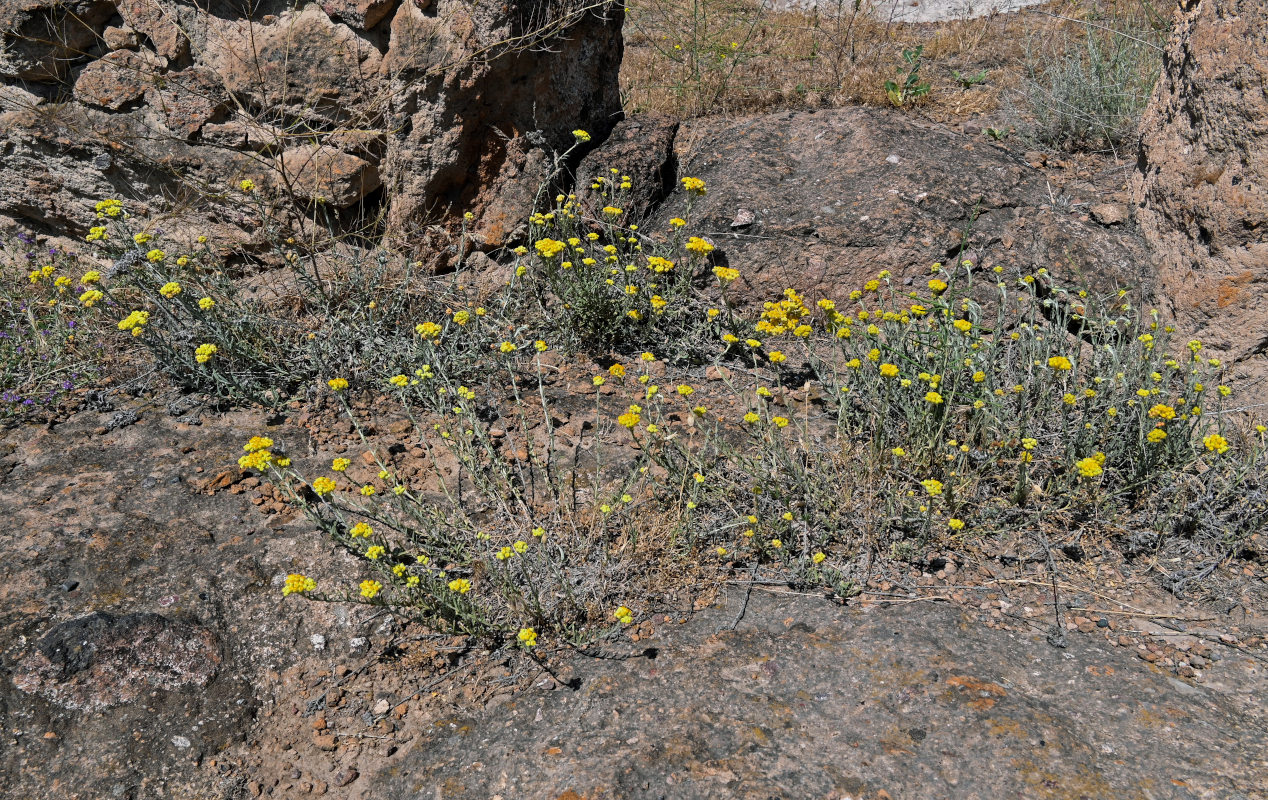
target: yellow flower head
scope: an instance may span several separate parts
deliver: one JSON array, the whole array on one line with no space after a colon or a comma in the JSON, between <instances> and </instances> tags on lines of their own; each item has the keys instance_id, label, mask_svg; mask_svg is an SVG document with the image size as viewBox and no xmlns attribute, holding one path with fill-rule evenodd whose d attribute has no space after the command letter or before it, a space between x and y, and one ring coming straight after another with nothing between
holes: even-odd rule
<instances>
[{"instance_id":1,"label":"yellow flower head","mask_svg":"<svg viewBox=\"0 0 1268 800\"><path fill-rule=\"evenodd\" d=\"M701 255L706 255L714 250L714 246L705 240L699 237L694 236L689 238L685 246L688 251Z\"/></svg>"},{"instance_id":2,"label":"yellow flower head","mask_svg":"<svg viewBox=\"0 0 1268 800\"><path fill-rule=\"evenodd\" d=\"M308 592L316 589L316 584L314 580L302 574L291 574L286 577L282 593L284 597L292 594Z\"/></svg>"},{"instance_id":3,"label":"yellow flower head","mask_svg":"<svg viewBox=\"0 0 1268 800\"><path fill-rule=\"evenodd\" d=\"M1075 465L1083 477L1088 478L1093 478L1103 474L1102 461L1094 457L1089 457L1077 461Z\"/></svg>"},{"instance_id":4,"label":"yellow flower head","mask_svg":"<svg viewBox=\"0 0 1268 800\"><path fill-rule=\"evenodd\" d=\"M539 255L544 259L552 259L565 249L566 245L564 242L547 238L536 241L534 245Z\"/></svg>"},{"instance_id":5,"label":"yellow flower head","mask_svg":"<svg viewBox=\"0 0 1268 800\"><path fill-rule=\"evenodd\" d=\"M1148 412L1148 417L1165 420L1173 420L1176 416L1176 412L1173 407L1165 404L1155 404Z\"/></svg>"}]
</instances>

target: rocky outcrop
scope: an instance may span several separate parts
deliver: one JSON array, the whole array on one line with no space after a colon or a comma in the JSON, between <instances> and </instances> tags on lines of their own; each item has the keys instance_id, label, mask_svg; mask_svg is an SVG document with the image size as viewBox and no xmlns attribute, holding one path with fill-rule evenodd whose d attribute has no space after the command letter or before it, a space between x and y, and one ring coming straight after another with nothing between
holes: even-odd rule
<instances>
[{"instance_id":1,"label":"rocky outcrop","mask_svg":"<svg viewBox=\"0 0 1268 800\"><path fill-rule=\"evenodd\" d=\"M1243 371L1263 373L1268 345L1268 159L1268 18L1256 0L1183 0L1177 12L1160 79L1141 125L1141 147L1135 188L1138 221L1153 250L1160 283L1159 296L1186 332L1221 350Z\"/></svg>"},{"instance_id":2,"label":"rocky outcrop","mask_svg":"<svg viewBox=\"0 0 1268 800\"><path fill-rule=\"evenodd\" d=\"M673 144L680 175L705 179L709 192L692 200L679 189L647 222L646 231L666 231L672 217L690 218L689 231L709 238L717 248L714 257L741 271L735 287L735 296L759 302L777 297L786 287L838 299L886 268L900 284L925 280L931 262L967 258L980 268L1002 265L1012 274L1044 266L1064 280L1106 288L1146 287L1151 283L1143 242L1131 226L1099 224L1084 207L1098 195L1094 186L1064 187L1059 176L1045 174L1015 153L941 125L924 123L899 112L881 109L847 108L823 112L770 114L727 121L685 121Z\"/></svg>"},{"instance_id":3,"label":"rocky outcrop","mask_svg":"<svg viewBox=\"0 0 1268 800\"><path fill-rule=\"evenodd\" d=\"M92 204L104 196L121 196L153 213L175 205L198 208L203 221L229 240L248 241L260 222L221 203L233 184L245 177L289 202L320 199L350 222L385 211L391 233L403 235L457 212L475 212L477 237L490 247L504 243L546 180L558 170L552 154L572 147L578 126L601 138L619 118L620 7L524 0L503 4L474 4L460 0L334 0L249 16L217 6L207 9L175 0L2 0L0 28L0 216L43 232L84 231Z\"/></svg>"}]
</instances>

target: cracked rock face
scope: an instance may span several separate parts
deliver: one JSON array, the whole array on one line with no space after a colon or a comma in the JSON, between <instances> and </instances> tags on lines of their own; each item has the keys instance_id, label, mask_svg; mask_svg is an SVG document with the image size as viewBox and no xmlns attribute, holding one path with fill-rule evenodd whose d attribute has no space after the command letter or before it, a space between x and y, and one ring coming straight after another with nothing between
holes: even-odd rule
<instances>
[{"instance_id":1,"label":"cracked rock face","mask_svg":"<svg viewBox=\"0 0 1268 800\"><path fill-rule=\"evenodd\" d=\"M43 233L83 234L90 223L92 205L104 196L128 199L138 214L163 213L163 203L148 198L204 195L189 220L229 245L248 245L258 234L258 222L217 207L212 199L244 177L302 202L320 197L352 224L385 210L390 233L400 235L468 211L477 214L476 231L490 247L505 243L550 170L550 151L569 148L578 126L601 138L619 116L620 6L592 8L533 0L481 5L459 0L343 0L295 5L272 3L249 12L230 1L201 6L177 0L0 0L0 218ZM553 24L560 34L546 44L534 33ZM111 155L106 170L92 167L104 153Z\"/></svg>"},{"instance_id":2,"label":"cracked rock face","mask_svg":"<svg viewBox=\"0 0 1268 800\"><path fill-rule=\"evenodd\" d=\"M1165 52L1162 74L1141 126L1141 151L1134 186L1137 219L1154 252L1160 280L1160 296L1185 331L1222 351L1239 372L1262 376L1268 373L1268 301L1262 287L1268 276L1268 94L1268 21L1261 3L1250 0L1183 0L1176 12L1172 35Z\"/></svg>"}]
</instances>

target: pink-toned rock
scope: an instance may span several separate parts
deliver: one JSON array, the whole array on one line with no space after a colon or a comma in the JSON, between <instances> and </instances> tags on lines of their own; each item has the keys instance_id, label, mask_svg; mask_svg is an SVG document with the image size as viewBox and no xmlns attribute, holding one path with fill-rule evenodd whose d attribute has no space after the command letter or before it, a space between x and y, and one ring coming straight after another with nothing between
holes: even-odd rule
<instances>
[{"instance_id":1,"label":"pink-toned rock","mask_svg":"<svg viewBox=\"0 0 1268 800\"><path fill-rule=\"evenodd\" d=\"M374 45L347 26L333 22L319 6L311 3L298 12L286 12L263 24L249 21L208 19L209 29L202 61L218 73L227 90L251 105L291 119L307 121L324 127L374 128L386 100L381 73L383 58Z\"/></svg>"},{"instance_id":2,"label":"pink-toned rock","mask_svg":"<svg viewBox=\"0 0 1268 800\"><path fill-rule=\"evenodd\" d=\"M320 200L339 208L351 206L379 187L381 183L376 166L360 157L321 146L291 148L283 154L282 162L285 179L278 184L307 199Z\"/></svg>"},{"instance_id":3,"label":"pink-toned rock","mask_svg":"<svg viewBox=\"0 0 1268 800\"><path fill-rule=\"evenodd\" d=\"M95 711L132 702L154 689L174 690L204 687L213 678L221 660L215 636L203 628L173 621L154 613L139 613L117 616L100 612L56 625L41 638L35 652L21 663L14 677L14 684L24 692L41 695L65 708Z\"/></svg>"},{"instance_id":4,"label":"pink-toned rock","mask_svg":"<svg viewBox=\"0 0 1268 800\"><path fill-rule=\"evenodd\" d=\"M106 0L3 0L0 4L0 78L15 78L23 81L54 82L61 80L72 65L87 59L86 53L95 45L101 25L116 12L114 6Z\"/></svg>"},{"instance_id":5,"label":"pink-toned rock","mask_svg":"<svg viewBox=\"0 0 1268 800\"><path fill-rule=\"evenodd\" d=\"M1223 353L1238 372L1268 374L1268 297L1262 287L1268 279L1268 97L1262 88L1268 84L1268 18L1260 0L1203 0L1182 2L1176 10L1161 76L1141 125L1141 167L1134 182L1136 216L1152 249L1160 281L1159 300L1174 316L1184 336L1196 337Z\"/></svg>"},{"instance_id":6,"label":"pink-toned rock","mask_svg":"<svg viewBox=\"0 0 1268 800\"><path fill-rule=\"evenodd\" d=\"M188 51L189 41L182 29L175 4L158 0L118 0L118 12L128 25L149 38L158 54L173 60L181 58Z\"/></svg>"},{"instance_id":7,"label":"pink-toned rock","mask_svg":"<svg viewBox=\"0 0 1268 800\"><path fill-rule=\"evenodd\" d=\"M166 75L156 83L157 87L149 103L163 114L166 127L181 138L187 141L191 139L224 108L225 100L223 89L215 73L204 67L194 67Z\"/></svg>"},{"instance_id":8,"label":"pink-toned rock","mask_svg":"<svg viewBox=\"0 0 1268 800\"><path fill-rule=\"evenodd\" d=\"M414 2L401 3L393 19L385 66L394 93L411 95L415 102L396 106L382 171L387 188L389 228L404 234L422 214L444 208L475 213L475 236L483 247L502 246L519 226L523 199L532 198L549 172L547 152L562 152L574 144L572 129L583 128L600 140L614 125L620 106L617 76L622 53L620 6L606 6L576 17L565 34L552 42L551 47L507 58L484 58L485 43L511 41L521 28L519 4L510 3L493 10L461 0L438 0L434 12L424 13Z\"/></svg>"},{"instance_id":9,"label":"pink-toned rock","mask_svg":"<svg viewBox=\"0 0 1268 800\"><path fill-rule=\"evenodd\" d=\"M321 6L329 16L356 29L367 30L377 26L395 7L399 0L326 0Z\"/></svg>"},{"instance_id":10,"label":"pink-toned rock","mask_svg":"<svg viewBox=\"0 0 1268 800\"><path fill-rule=\"evenodd\" d=\"M102 34L103 41L110 50L137 49L140 43L139 33L133 28L127 27L107 26Z\"/></svg>"},{"instance_id":11,"label":"pink-toned rock","mask_svg":"<svg viewBox=\"0 0 1268 800\"><path fill-rule=\"evenodd\" d=\"M154 82L155 73L160 67L160 61L151 54L117 49L89 65L82 71L74 87L74 96L79 100L88 104L116 111L140 99Z\"/></svg>"}]
</instances>

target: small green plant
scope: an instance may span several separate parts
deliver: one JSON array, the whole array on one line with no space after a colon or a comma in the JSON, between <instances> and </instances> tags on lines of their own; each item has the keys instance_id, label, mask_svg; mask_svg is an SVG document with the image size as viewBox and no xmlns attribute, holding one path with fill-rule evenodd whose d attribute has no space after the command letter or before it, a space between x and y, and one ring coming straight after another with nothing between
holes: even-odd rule
<instances>
[{"instance_id":1,"label":"small green plant","mask_svg":"<svg viewBox=\"0 0 1268 800\"><path fill-rule=\"evenodd\" d=\"M1013 134L1014 129L1010 127L1006 128L988 127L983 130L988 137L995 141L1003 141Z\"/></svg>"},{"instance_id":2,"label":"small green plant","mask_svg":"<svg viewBox=\"0 0 1268 800\"><path fill-rule=\"evenodd\" d=\"M1132 26L1128 20L1125 30L1091 27L1079 35L1067 34L1028 44L1024 68L1022 100L1030 122L1021 127L1032 137L1045 144L1068 149L1115 149L1132 136L1160 71L1165 28Z\"/></svg>"},{"instance_id":3,"label":"small green plant","mask_svg":"<svg viewBox=\"0 0 1268 800\"><path fill-rule=\"evenodd\" d=\"M983 70L974 75L963 75L957 70L952 70L952 78L966 91L974 86L985 83L988 77L988 70Z\"/></svg>"},{"instance_id":4,"label":"small green plant","mask_svg":"<svg viewBox=\"0 0 1268 800\"><path fill-rule=\"evenodd\" d=\"M893 106L901 107L928 95L931 89L930 83L921 81L919 73L921 68L923 52L923 44L913 49L904 49L901 54L905 65L896 69L900 80L889 80L885 82L886 95Z\"/></svg>"}]
</instances>

